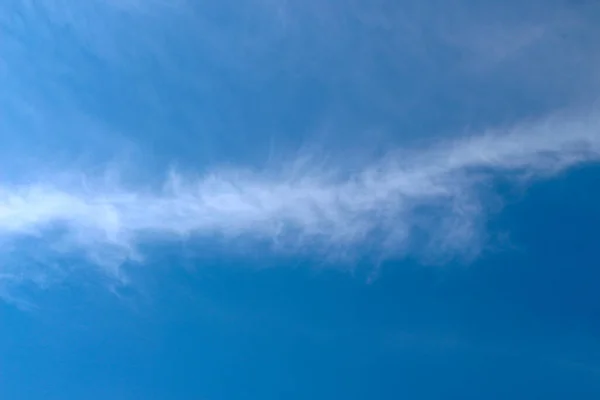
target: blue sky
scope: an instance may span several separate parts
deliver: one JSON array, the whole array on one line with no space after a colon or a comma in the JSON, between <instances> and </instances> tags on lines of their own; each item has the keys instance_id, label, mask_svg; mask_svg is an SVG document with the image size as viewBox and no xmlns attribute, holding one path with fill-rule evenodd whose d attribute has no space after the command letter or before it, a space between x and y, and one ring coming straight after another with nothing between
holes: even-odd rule
<instances>
[{"instance_id":1,"label":"blue sky","mask_svg":"<svg viewBox=\"0 0 600 400\"><path fill-rule=\"evenodd\" d=\"M600 90L600 6L594 1L362 1L229 0L217 2L146 0L9 0L0 5L0 394L1 399L442 399L597 399L600 395L600 310L598 254L600 211Z\"/></svg>"}]
</instances>

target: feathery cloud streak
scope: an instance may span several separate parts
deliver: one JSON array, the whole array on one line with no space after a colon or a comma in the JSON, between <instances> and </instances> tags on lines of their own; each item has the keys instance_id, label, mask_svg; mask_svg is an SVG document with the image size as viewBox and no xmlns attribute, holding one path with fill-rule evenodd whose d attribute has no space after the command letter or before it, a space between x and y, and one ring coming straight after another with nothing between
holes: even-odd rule
<instances>
[{"instance_id":1,"label":"feathery cloud streak","mask_svg":"<svg viewBox=\"0 0 600 400\"><path fill-rule=\"evenodd\" d=\"M54 250L63 252L82 251L94 262L111 267L137 257L136 245L152 236L152 240L194 236L270 240L285 249L316 251L328 248L345 249L369 243L388 255L399 255L420 250L413 237L415 232L425 233L428 242L436 242L436 251L461 253L477 247L486 210L480 197L482 188L499 174L509 173L514 179L531 179L550 176L571 166L600 158L600 125L597 112L586 116L558 117L516 127L503 132L497 131L446 142L424 150L399 151L350 173L332 168L284 168L282 172L235 169L218 170L193 179L173 172L161 190L141 190L117 184L95 184L90 179L78 186L48 182L0 185L0 239L6 244L17 238L47 236ZM60 227L60 235L48 233Z\"/></svg>"},{"instance_id":2,"label":"feathery cloud streak","mask_svg":"<svg viewBox=\"0 0 600 400\"><path fill-rule=\"evenodd\" d=\"M44 282L44 273L63 274L65 267L50 268L46 254L82 254L114 275L125 261L142 259L138 245L151 239L219 237L227 241L255 240L272 242L274 249L336 255L367 247L385 256L401 256L408 253L477 254L485 237L488 186L500 172L518 180L548 177L573 165L598 159L598 112L555 117L492 132L439 142L436 128L415 133L395 117L406 112L419 123L437 116L446 130L460 129L480 115L478 126L492 126L501 120L552 113L557 104L582 104L597 94L597 27L577 8L520 18L521 12L502 16L456 12L448 23L445 10L430 5L422 9L409 3L387 9L392 2L350 2L348 6L330 2L291 2L275 7L269 2L241 1L231 8L211 4L192 6L187 2L98 1L76 5L60 0L37 6L29 2L5 6L0 21L5 38L0 48L0 118L4 143L14 141L18 152L0 149L2 159L31 157L31 145L54 138L57 148L79 139L87 149L93 130L122 132L143 150L177 140L187 141L198 132L238 132L237 126L247 127L253 142L271 113L260 114L257 121L233 110L246 109L263 87L278 87L266 78L279 75L281 88L291 88L263 98L257 113L281 102L296 111L295 87L314 80L334 94L322 106L346 110L338 118L361 127L360 110L376 109L363 125L380 124L393 132L398 130L439 143L430 148L392 150L385 158L358 165L324 165L318 155L302 154L310 161L259 170L242 168L215 169L198 177L173 172L160 189L149 189L87 176L80 183L65 182L64 175L82 175L77 171L64 171L61 177L22 181L12 173L10 182L0 179L0 245L22 255L28 238L35 241L38 268L15 266L8 250L0 258L0 278ZM166 135L149 139L134 136L150 127ZM175 114L190 122L188 132L173 126ZM536 100L496 112L504 103L517 103L523 96ZM463 68L461 53L478 68ZM466 114L452 124L448 114ZM564 32L585 40L563 40ZM285 120L274 129L287 133ZM242 92L231 92L230 78ZM86 121L101 121L102 130ZM402 134L399 146L411 141ZM295 75L306 78L293 85ZM232 126L221 121L240 121Z\"/></svg>"}]
</instances>

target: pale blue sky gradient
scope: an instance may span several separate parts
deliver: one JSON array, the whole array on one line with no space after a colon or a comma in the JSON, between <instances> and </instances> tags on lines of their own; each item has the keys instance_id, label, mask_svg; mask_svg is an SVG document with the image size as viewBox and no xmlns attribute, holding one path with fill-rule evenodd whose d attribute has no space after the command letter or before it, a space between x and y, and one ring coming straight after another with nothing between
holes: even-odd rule
<instances>
[{"instance_id":1,"label":"pale blue sky gradient","mask_svg":"<svg viewBox=\"0 0 600 400\"><path fill-rule=\"evenodd\" d=\"M0 4L0 385L1 399L447 399L597 399L600 394L600 310L598 256L600 125L600 6L594 1L363 1L227 0L213 3L188 0L9 0Z\"/></svg>"}]
</instances>

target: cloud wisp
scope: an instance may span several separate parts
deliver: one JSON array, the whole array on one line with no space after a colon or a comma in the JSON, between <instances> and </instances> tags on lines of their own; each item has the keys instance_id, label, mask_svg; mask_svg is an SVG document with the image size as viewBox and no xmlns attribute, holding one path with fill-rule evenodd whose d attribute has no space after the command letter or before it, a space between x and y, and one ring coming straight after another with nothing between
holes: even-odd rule
<instances>
[{"instance_id":1,"label":"cloud wisp","mask_svg":"<svg viewBox=\"0 0 600 400\"><path fill-rule=\"evenodd\" d=\"M234 168L215 170L194 178L173 171L160 190L140 189L117 183L101 183L87 177L78 184L53 182L47 179L39 182L0 184L0 244L17 250L23 238L41 238L49 251L61 254L80 253L106 272L118 275L119 266L128 261L143 261L143 255L137 250L142 242L155 240L219 238L234 246L236 241L251 239L273 243L273 251L300 251L325 255L342 254L365 246L386 256L401 256L426 250L443 254L476 253L480 248L486 214L485 189L499 174L521 181L549 177L571 166L600 159L600 120L597 113L558 117L436 144L430 148L390 152L387 157L356 168L306 167L318 163L296 163L278 171ZM3 279L29 279L27 268L4 266Z\"/></svg>"}]
</instances>

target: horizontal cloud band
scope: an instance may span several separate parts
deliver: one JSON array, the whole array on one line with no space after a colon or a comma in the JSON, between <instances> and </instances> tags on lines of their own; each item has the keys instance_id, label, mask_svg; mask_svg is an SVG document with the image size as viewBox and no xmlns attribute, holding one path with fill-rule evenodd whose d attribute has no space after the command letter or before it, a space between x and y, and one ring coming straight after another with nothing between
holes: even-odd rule
<instances>
[{"instance_id":1,"label":"horizontal cloud band","mask_svg":"<svg viewBox=\"0 0 600 400\"><path fill-rule=\"evenodd\" d=\"M481 221L486 213L479 188L499 173L508 173L512 179L527 180L550 176L576 164L598 160L600 156L600 126L597 112L584 115L555 117L512 128L440 143L428 149L390 152L386 158L367 165L350 175L332 169L286 169L282 172L238 170L234 169L209 173L194 179L173 172L161 190L143 191L121 185L94 185L91 179L77 187L49 181L21 184L0 184L0 240L5 244L24 237L43 237L58 226L61 233L51 249L62 252L81 251L98 264L114 266L136 257L136 247L146 234L161 238L197 236L216 236L229 240L242 237L270 240L279 247L289 249L351 249L363 243L375 244L379 251L389 254L403 254L414 250L415 231L424 232L428 243L435 243L439 251L462 252L476 248Z\"/></svg>"}]
</instances>

